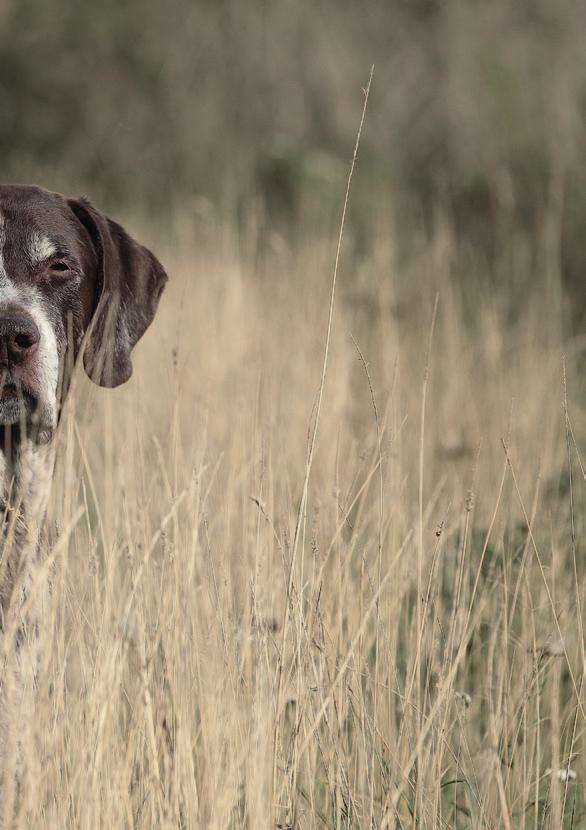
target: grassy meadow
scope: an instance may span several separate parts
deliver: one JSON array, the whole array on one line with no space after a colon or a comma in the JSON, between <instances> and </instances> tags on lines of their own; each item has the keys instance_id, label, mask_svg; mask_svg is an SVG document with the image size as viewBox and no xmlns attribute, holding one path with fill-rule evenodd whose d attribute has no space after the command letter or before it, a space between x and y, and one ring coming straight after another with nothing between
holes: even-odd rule
<instances>
[{"instance_id":1,"label":"grassy meadow","mask_svg":"<svg viewBox=\"0 0 586 830\"><path fill-rule=\"evenodd\" d=\"M129 220L128 229L158 252L171 277L157 319L135 351L134 378L119 391L98 390L79 374L61 422L60 451L50 507L47 552L52 563L53 607L21 790L15 799L15 827L94 828L580 828L586 820L584 738L584 440L586 424L582 379L584 340L565 336L554 232L544 236L542 268L523 274L523 252L510 248L510 282L492 285L479 262L457 256L447 217L439 216L431 233L414 227L413 255L403 258L381 208L374 216L368 245L347 227L337 279L327 370L317 422L337 228L283 236L251 218L245 232L211 210L198 225L179 213L168 236Z\"/></svg>"},{"instance_id":2,"label":"grassy meadow","mask_svg":"<svg viewBox=\"0 0 586 830\"><path fill-rule=\"evenodd\" d=\"M135 350L133 379L116 391L97 389L78 371L59 428L59 452L44 544L53 598L21 786L4 800L10 828L243 830L327 828L381 830L577 830L586 827L584 644L586 568L586 279L586 6L573 0L496 0L482 4L456 0L319 0L126 1L83 5L76 0L17 0L0 6L0 181L34 182L75 197L83 192L157 254L171 276L155 321ZM352 188L333 300L332 281L347 173L369 67L376 67Z\"/></svg>"}]
</instances>

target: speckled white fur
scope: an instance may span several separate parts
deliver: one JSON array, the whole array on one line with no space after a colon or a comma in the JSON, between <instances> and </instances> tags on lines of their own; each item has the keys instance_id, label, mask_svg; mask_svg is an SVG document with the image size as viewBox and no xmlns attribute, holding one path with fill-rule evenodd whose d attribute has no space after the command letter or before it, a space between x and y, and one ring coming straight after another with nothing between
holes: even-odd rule
<instances>
[{"instance_id":1,"label":"speckled white fur","mask_svg":"<svg viewBox=\"0 0 586 830\"><path fill-rule=\"evenodd\" d=\"M28 251L30 261L34 264L40 263L48 259L56 253L56 245L46 236L39 233L33 233L30 238Z\"/></svg>"},{"instance_id":2,"label":"speckled white fur","mask_svg":"<svg viewBox=\"0 0 586 830\"><path fill-rule=\"evenodd\" d=\"M57 392L59 376L59 357L56 337L45 310L38 298L34 297L28 306L28 310L35 322L40 332L40 341L37 359L40 372L40 403L43 408L43 420L46 427L56 428L57 422Z\"/></svg>"}]
</instances>

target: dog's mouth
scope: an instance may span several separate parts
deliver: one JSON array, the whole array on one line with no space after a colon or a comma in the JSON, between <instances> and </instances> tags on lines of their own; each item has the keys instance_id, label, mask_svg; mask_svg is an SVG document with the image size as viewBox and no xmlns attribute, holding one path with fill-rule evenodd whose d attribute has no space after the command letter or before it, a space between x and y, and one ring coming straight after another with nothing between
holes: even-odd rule
<instances>
[{"instance_id":1,"label":"dog's mouth","mask_svg":"<svg viewBox=\"0 0 586 830\"><path fill-rule=\"evenodd\" d=\"M0 382L0 425L7 425L21 423L32 425L38 408L38 397L30 388L9 375Z\"/></svg>"},{"instance_id":2,"label":"dog's mouth","mask_svg":"<svg viewBox=\"0 0 586 830\"><path fill-rule=\"evenodd\" d=\"M18 399L22 394L21 387L17 383L13 382L6 382L0 389L0 400L5 400Z\"/></svg>"}]
</instances>

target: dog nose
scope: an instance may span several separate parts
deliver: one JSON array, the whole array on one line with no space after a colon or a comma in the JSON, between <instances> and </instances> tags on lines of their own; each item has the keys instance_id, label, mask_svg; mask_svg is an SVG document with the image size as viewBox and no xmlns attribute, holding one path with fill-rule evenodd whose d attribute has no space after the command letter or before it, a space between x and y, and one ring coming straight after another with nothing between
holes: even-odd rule
<instances>
[{"instance_id":1,"label":"dog nose","mask_svg":"<svg viewBox=\"0 0 586 830\"><path fill-rule=\"evenodd\" d=\"M24 362L36 352L40 337L40 332L33 318L27 312L11 312L5 311L0 313L0 363L6 363L19 364Z\"/></svg>"}]
</instances>

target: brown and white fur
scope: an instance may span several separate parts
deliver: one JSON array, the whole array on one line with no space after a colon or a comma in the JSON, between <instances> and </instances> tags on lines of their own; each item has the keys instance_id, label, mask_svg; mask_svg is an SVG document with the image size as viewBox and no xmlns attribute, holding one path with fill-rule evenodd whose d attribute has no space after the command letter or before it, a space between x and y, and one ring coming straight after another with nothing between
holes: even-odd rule
<instances>
[{"instance_id":1,"label":"brown and white fur","mask_svg":"<svg viewBox=\"0 0 586 830\"><path fill-rule=\"evenodd\" d=\"M35 693L44 617L48 603L41 538L55 461L55 434L73 366L81 357L87 374L100 386L114 387L126 381L132 373L131 350L153 320L167 275L152 253L132 239L121 226L109 219L84 199L70 199L34 186L0 185L0 827L9 821L14 784Z\"/></svg>"}]
</instances>

